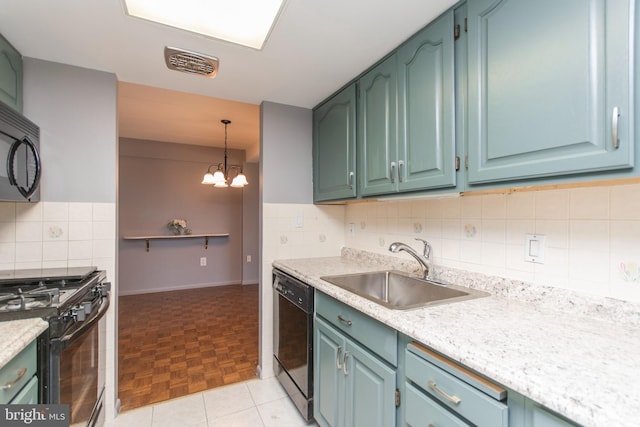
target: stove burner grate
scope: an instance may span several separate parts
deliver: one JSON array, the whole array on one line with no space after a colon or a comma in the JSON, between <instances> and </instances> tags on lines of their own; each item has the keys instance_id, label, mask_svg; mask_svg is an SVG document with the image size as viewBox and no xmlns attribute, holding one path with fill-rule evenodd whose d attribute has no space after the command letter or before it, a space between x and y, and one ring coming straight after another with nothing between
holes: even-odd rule
<instances>
[{"instance_id":1,"label":"stove burner grate","mask_svg":"<svg viewBox=\"0 0 640 427\"><path fill-rule=\"evenodd\" d=\"M13 310L30 309L38 306L42 306L41 301L39 301L35 298L28 298L30 297L25 298L19 298L13 299L8 301L6 306L8 310Z\"/></svg>"}]
</instances>

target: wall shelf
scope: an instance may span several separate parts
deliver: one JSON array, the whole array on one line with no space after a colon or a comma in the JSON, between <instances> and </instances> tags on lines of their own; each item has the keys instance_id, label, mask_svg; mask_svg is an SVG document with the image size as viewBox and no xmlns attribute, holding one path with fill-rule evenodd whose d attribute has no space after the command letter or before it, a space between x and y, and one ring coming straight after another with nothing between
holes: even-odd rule
<instances>
[{"instance_id":1,"label":"wall shelf","mask_svg":"<svg viewBox=\"0 0 640 427\"><path fill-rule=\"evenodd\" d=\"M146 251L149 252L150 250L150 241L153 240L179 239L200 238L205 238L205 249L208 249L209 238L224 238L229 236L229 233L205 233L203 234L173 235L154 235L132 236L123 236L124 240L146 240Z\"/></svg>"}]
</instances>

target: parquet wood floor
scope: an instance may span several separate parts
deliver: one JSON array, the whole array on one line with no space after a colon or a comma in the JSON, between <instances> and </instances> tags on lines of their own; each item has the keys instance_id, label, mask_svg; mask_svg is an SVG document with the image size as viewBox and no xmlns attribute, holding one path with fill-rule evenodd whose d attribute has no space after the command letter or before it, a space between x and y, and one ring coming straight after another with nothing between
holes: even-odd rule
<instances>
[{"instance_id":1,"label":"parquet wood floor","mask_svg":"<svg viewBox=\"0 0 640 427\"><path fill-rule=\"evenodd\" d=\"M127 410L228 384L255 378L258 359L258 285L231 285L214 287L119 297L118 342L119 378L119 396L122 410Z\"/></svg>"}]
</instances>

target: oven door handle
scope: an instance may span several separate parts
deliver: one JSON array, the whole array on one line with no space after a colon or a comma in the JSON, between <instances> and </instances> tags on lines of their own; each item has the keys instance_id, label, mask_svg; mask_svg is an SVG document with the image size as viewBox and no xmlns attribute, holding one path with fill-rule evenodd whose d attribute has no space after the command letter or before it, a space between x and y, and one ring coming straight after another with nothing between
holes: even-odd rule
<instances>
[{"instance_id":1,"label":"oven door handle","mask_svg":"<svg viewBox=\"0 0 640 427\"><path fill-rule=\"evenodd\" d=\"M102 298L100 307L96 314L87 320L84 321L79 328L74 331L73 332L62 337L59 341L63 348L67 347L69 342L75 338L83 334L87 330L89 329L102 318L108 309L110 305L110 297L105 297L107 298Z\"/></svg>"}]
</instances>

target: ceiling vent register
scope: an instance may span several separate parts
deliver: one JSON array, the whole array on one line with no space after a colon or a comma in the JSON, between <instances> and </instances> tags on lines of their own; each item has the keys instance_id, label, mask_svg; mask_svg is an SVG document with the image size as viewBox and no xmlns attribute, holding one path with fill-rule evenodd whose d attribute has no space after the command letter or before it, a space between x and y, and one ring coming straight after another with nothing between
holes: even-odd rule
<instances>
[{"instance_id":1,"label":"ceiling vent register","mask_svg":"<svg viewBox=\"0 0 640 427\"><path fill-rule=\"evenodd\" d=\"M217 57L202 54L182 49L170 47L165 47L164 55L167 67L172 70L193 74L201 75L210 78L214 78L218 72L219 66L219 61Z\"/></svg>"}]
</instances>

